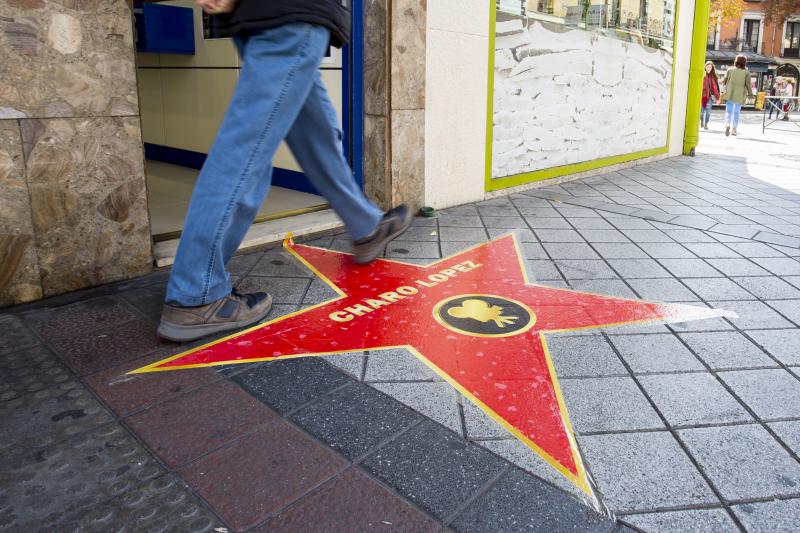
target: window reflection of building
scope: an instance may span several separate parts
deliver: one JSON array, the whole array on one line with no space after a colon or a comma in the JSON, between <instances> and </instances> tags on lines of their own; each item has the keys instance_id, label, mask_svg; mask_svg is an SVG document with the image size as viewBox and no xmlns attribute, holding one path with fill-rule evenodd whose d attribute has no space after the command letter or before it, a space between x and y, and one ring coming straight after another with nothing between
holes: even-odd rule
<instances>
[{"instance_id":1,"label":"window reflection of building","mask_svg":"<svg viewBox=\"0 0 800 533\"><path fill-rule=\"evenodd\" d=\"M783 57L800 57L800 21L791 21L786 23L783 45Z\"/></svg>"}]
</instances>

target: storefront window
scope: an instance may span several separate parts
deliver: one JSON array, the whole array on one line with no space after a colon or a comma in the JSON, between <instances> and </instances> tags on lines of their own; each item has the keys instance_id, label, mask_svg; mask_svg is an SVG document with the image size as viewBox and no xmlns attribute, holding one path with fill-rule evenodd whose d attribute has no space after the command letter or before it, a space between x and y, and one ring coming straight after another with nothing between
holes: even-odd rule
<instances>
[{"instance_id":1,"label":"storefront window","mask_svg":"<svg viewBox=\"0 0 800 533\"><path fill-rule=\"evenodd\" d=\"M784 47L783 54L784 57L800 57L800 21L786 22L786 30L783 47Z\"/></svg>"},{"instance_id":2,"label":"storefront window","mask_svg":"<svg viewBox=\"0 0 800 533\"><path fill-rule=\"evenodd\" d=\"M760 20L744 20L744 27L742 49L744 51L750 51L755 52L758 50L758 46L760 31Z\"/></svg>"}]
</instances>

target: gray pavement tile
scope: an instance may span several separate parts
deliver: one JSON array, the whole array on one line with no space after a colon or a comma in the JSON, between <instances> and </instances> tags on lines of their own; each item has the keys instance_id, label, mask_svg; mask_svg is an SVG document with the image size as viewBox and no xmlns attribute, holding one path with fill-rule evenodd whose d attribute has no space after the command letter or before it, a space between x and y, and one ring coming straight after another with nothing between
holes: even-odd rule
<instances>
[{"instance_id":1,"label":"gray pavement tile","mask_svg":"<svg viewBox=\"0 0 800 533\"><path fill-rule=\"evenodd\" d=\"M762 426L755 424L680 430L679 434L700 466L724 498L731 500L751 498L764 498L800 492L800 465L789 454Z\"/></svg>"},{"instance_id":2,"label":"gray pavement tile","mask_svg":"<svg viewBox=\"0 0 800 533\"><path fill-rule=\"evenodd\" d=\"M442 257L447 257L454 254L459 253L467 249L482 243L486 241L480 241L442 241L440 245ZM427 263L431 263L432 259L426 259ZM405 261L409 261L406 257Z\"/></svg>"},{"instance_id":3,"label":"gray pavement tile","mask_svg":"<svg viewBox=\"0 0 800 533\"><path fill-rule=\"evenodd\" d=\"M676 276L680 278L705 278L722 277L722 272L711 266L702 259L660 259L659 263Z\"/></svg>"},{"instance_id":4,"label":"gray pavement tile","mask_svg":"<svg viewBox=\"0 0 800 533\"><path fill-rule=\"evenodd\" d=\"M527 262L528 270L530 274L531 281L542 280L561 280L562 277L553 261L545 260L529 260Z\"/></svg>"},{"instance_id":5,"label":"gray pavement tile","mask_svg":"<svg viewBox=\"0 0 800 533\"><path fill-rule=\"evenodd\" d=\"M4 355L0 355L0 403L20 397L26 394L38 392L51 386L65 382L71 379L73 375L60 359L44 346L32 346L18 351L10 352Z\"/></svg>"},{"instance_id":6,"label":"gray pavement tile","mask_svg":"<svg viewBox=\"0 0 800 533\"><path fill-rule=\"evenodd\" d=\"M636 335L615 335L608 335L612 343L619 351L621 355L635 373L705 370L703 366L691 352L672 334Z\"/></svg>"},{"instance_id":7,"label":"gray pavement tile","mask_svg":"<svg viewBox=\"0 0 800 533\"><path fill-rule=\"evenodd\" d=\"M462 397L460 399L463 411L466 435L468 439L507 438L512 437L508 431L478 407L469 400Z\"/></svg>"},{"instance_id":8,"label":"gray pavement tile","mask_svg":"<svg viewBox=\"0 0 800 533\"><path fill-rule=\"evenodd\" d=\"M349 353L333 355L324 357L325 360L354 379L361 381L362 379L362 373L365 357L366 357L364 352L357 352L353 353Z\"/></svg>"},{"instance_id":9,"label":"gray pavement tile","mask_svg":"<svg viewBox=\"0 0 800 533\"><path fill-rule=\"evenodd\" d=\"M463 205L445 208L438 211L440 221L443 216L477 215L477 208L475 204L467 204Z\"/></svg>"},{"instance_id":10,"label":"gray pavement tile","mask_svg":"<svg viewBox=\"0 0 800 533\"><path fill-rule=\"evenodd\" d=\"M762 302L754 301L725 301L723 302L708 302L714 307L728 310L737 313L739 317L735 319L731 318L729 320L737 327L744 330L755 329L784 328L789 328L794 326Z\"/></svg>"},{"instance_id":11,"label":"gray pavement tile","mask_svg":"<svg viewBox=\"0 0 800 533\"><path fill-rule=\"evenodd\" d=\"M613 217L615 218L608 218L617 229L653 229L653 225L645 219L630 217Z\"/></svg>"},{"instance_id":12,"label":"gray pavement tile","mask_svg":"<svg viewBox=\"0 0 800 533\"><path fill-rule=\"evenodd\" d=\"M320 278L314 278L311 283L307 291L303 300L303 304L311 305L338 298L339 296L333 288Z\"/></svg>"},{"instance_id":13,"label":"gray pavement tile","mask_svg":"<svg viewBox=\"0 0 800 533\"><path fill-rule=\"evenodd\" d=\"M492 198L478 202L474 204L477 208L489 206L495 207L500 206L509 207L512 205L510 199L506 196L499 196L501 197Z\"/></svg>"},{"instance_id":14,"label":"gray pavement tile","mask_svg":"<svg viewBox=\"0 0 800 533\"><path fill-rule=\"evenodd\" d=\"M374 350L369 352L365 376L365 381L436 381L441 380L436 373L406 349L392 349L390 350Z\"/></svg>"},{"instance_id":15,"label":"gray pavement tile","mask_svg":"<svg viewBox=\"0 0 800 533\"><path fill-rule=\"evenodd\" d=\"M776 275L781 276L800 275L800 262L792 258L787 257L761 258L754 257L752 260L767 270Z\"/></svg>"},{"instance_id":16,"label":"gray pavement tile","mask_svg":"<svg viewBox=\"0 0 800 533\"><path fill-rule=\"evenodd\" d=\"M87 431L112 421L112 416L95 398L89 391L74 381L68 381L33 393L0 403L0 451L6 456L52 445L76 434Z\"/></svg>"},{"instance_id":17,"label":"gray pavement tile","mask_svg":"<svg viewBox=\"0 0 800 533\"><path fill-rule=\"evenodd\" d=\"M755 240L788 247L800 248L800 238L795 237L772 232L762 231L755 236Z\"/></svg>"},{"instance_id":18,"label":"gray pavement tile","mask_svg":"<svg viewBox=\"0 0 800 533\"><path fill-rule=\"evenodd\" d=\"M661 432L631 433L585 436L580 439L584 457L605 499L605 503L615 511L643 511L665 507L698 504L719 504L717 498L671 434L665 431Z\"/></svg>"},{"instance_id":19,"label":"gray pavement tile","mask_svg":"<svg viewBox=\"0 0 800 533\"><path fill-rule=\"evenodd\" d=\"M232 378L236 382L256 398L282 414L293 410L312 400L320 397L353 380L320 358L306 357L305 358L289 359L261 364L248 369Z\"/></svg>"},{"instance_id":20,"label":"gray pavement tile","mask_svg":"<svg viewBox=\"0 0 800 533\"><path fill-rule=\"evenodd\" d=\"M562 229L567 230L572 228L571 224L564 218L541 218L535 215L526 215L525 218L529 226L535 230Z\"/></svg>"},{"instance_id":21,"label":"gray pavement tile","mask_svg":"<svg viewBox=\"0 0 800 533\"><path fill-rule=\"evenodd\" d=\"M743 258L708 258L707 262L727 276L769 276L768 272L751 261Z\"/></svg>"},{"instance_id":22,"label":"gray pavement tile","mask_svg":"<svg viewBox=\"0 0 800 533\"><path fill-rule=\"evenodd\" d=\"M452 215L443 213L438 216L440 230L443 227L468 227L483 228L483 222L479 216L470 214L471 215L454 214Z\"/></svg>"},{"instance_id":23,"label":"gray pavement tile","mask_svg":"<svg viewBox=\"0 0 800 533\"><path fill-rule=\"evenodd\" d=\"M137 443L123 427L115 423L105 425L39 451L29 449L17 457L5 457L0 460L0 466L4 479L2 492L3 506L3 528L9 531L66 531L65 523L71 516L92 511L111 498L128 493L138 485L163 473L159 465L141 445ZM109 531L100 526L96 531Z\"/></svg>"},{"instance_id":24,"label":"gray pavement tile","mask_svg":"<svg viewBox=\"0 0 800 533\"><path fill-rule=\"evenodd\" d=\"M434 242L439 240L439 231L436 227L424 226L412 226L405 231L402 235L402 241L411 241Z\"/></svg>"},{"instance_id":25,"label":"gray pavement tile","mask_svg":"<svg viewBox=\"0 0 800 533\"><path fill-rule=\"evenodd\" d=\"M763 369L759 370L744 370L724 372L718 374L731 388L760 418L767 419L800 417L800 381L784 369Z\"/></svg>"},{"instance_id":26,"label":"gray pavement tile","mask_svg":"<svg viewBox=\"0 0 800 533\"><path fill-rule=\"evenodd\" d=\"M729 248L725 245L720 243L693 243L689 242L684 244L687 248L699 257L708 259L715 258L737 258L741 257L738 253Z\"/></svg>"},{"instance_id":27,"label":"gray pavement tile","mask_svg":"<svg viewBox=\"0 0 800 533\"><path fill-rule=\"evenodd\" d=\"M457 392L446 382L399 382L397 383L373 383L373 387L387 394L429 418L441 424L460 435L463 435L462 421L459 413Z\"/></svg>"},{"instance_id":28,"label":"gray pavement tile","mask_svg":"<svg viewBox=\"0 0 800 533\"><path fill-rule=\"evenodd\" d=\"M520 214L527 220L548 218L559 219L563 219L560 213L548 205L526 206L518 206L517 209Z\"/></svg>"},{"instance_id":29,"label":"gray pavement tile","mask_svg":"<svg viewBox=\"0 0 800 533\"><path fill-rule=\"evenodd\" d=\"M439 242L426 242L404 241L394 240L387 246L385 256L388 258L394 258L400 260L407 258L432 259L436 259L440 257Z\"/></svg>"},{"instance_id":30,"label":"gray pavement tile","mask_svg":"<svg viewBox=\"0 0 800 533\"><path fill-rule=\"evenodd\" d=\"M626 229L621 232L631 240L638 243L653 242L675 242L665 233L656 229Z\"/></svg>"},{"instance_id":31,"label":"gray pavement tile","mask_svg":"<svg viewBox=\"0 0 800 533\"><path fill-rule=\"evenodd\" d=\"M604 261L600 260L572 260L565 259L561 260L557 260L556 263L563 273L566 279L570 280L577 279L609 279L618 277Z\"/></svg>"},{"instance_id":32,"label":"gray pavement tile","mask_svg":"<svg viewBox=\"0 0 800 533\"><path fill-rule=\"evenodd\" d=\"M800 290L789 283L775 276L765 276L763 277L738 277L732 278L735 282L760 299L785 299L796 298L800 299Z\"/></svg>"},{"instance_id":33,"label":"gray pavement tile","mask_svg":"<svg viewBox=\"0 0 800 533\"><path fill-rule=\"evenodd\" d=\"M742 238L751 239L761 230L766 229L762 226L754 225L739 225L717 224L708 230L713 233L739 237Z\"/></svg>"},{"instance_id":34,"label":"gray pavement tile","mask_svg":"<svg viewBox=\"0 0 800 533\"><path fill-rule=\"evenodd\" d=\"M514 194L509 197L514 205L518 207L547 207L551 204L545 199L537 198L520 194Z\"/></svg>"},{"instance_id":35,"label":"gray pavement tile","mask_svg":"<svg viewBox=\"0 0 800 533\"><path fill-rule=\"evenodd\" d=\"M607 221L601 218L572 218L568 221L572 224L572 226L582 232L584 230L614 230L614 227ZM626 238L624 242L628 242Z\"/></svg>"},{"instance_id":36,"label":"gray pavement tile","mask_svg":"<svg viewBox=\"0 0 800 533\"><path fill-rule=\"evenodd\" d=\"M514 229L513 231L519 243L538 243L538 239L531 229ZM499 236L508 234L509 230L501 228L489 228L487 230L490 238L492 239Z\"/></svg>"},{"instance_id":37,"label":"gray pavement tile","mask_svg":"<svg viewBox=\"0 0 800 533\"><path fill-rule=\"evenodd\" d=\"M786 300L767 300L766 303L785 317L792 321L796 324L800 324L800 299L788 299Z\"/></svg>"},{"instance_id":38,"label":"gray pavement tile","mask_svg":"<svg viewBox=\"0 0 800 533\"><path fill-rule=\"evenodd\" d=\"M697 297L679 281L674 279L657 278L655 279L631 279L627 280L631 287L638 293L641 298L664 302L681 302L694 301Z\"/></svg>"},{"instance_id":39,"label":"gray pavement tile","mask_svg":"<svg viewBox=\"0 0 800 533\"><path fill-rule=\"evenodd\" d=\"M659 259L665 258L674 259L686 259L696 257L693 253L678 243L640 243L639 246L651 257Z\"/></svg>"},{"instance_id":40,"label":"gray pavement tile","mask_svg":"<svg viewBox=\"0 0 800 533\"><path fill-rule=\"evenodd\" d=\"M675 511L628 515L624 516L623 519L640 529L649 533L675 533L680 532L703 533L720 533L737 531L737 527L726 511L720 507L712 509L691 509Z\"/></svg>"},{"instance_id":41,"label":"gray pavement tile","mask_svg":"<svg viewBox=\"0 0 800 533\"><path fill-rule=\"evenodd\" d=\"M260 256L258 261L248 270L243 268L236 272L231 271L231 273L242 276L249 275L253 275L269 277L312 277L313 273L307 268L295 257L287 251L282 249L274 249L268 251ZM246 256L237 256L233 259L240 257L248 257Z\"/></svg>"},{"instance_id":42,"label":"gray pavement tile","mask_svg":"<svg viewBox=\"0 0 800 533\"><path fill-rule=\"evenodd\" d=\"M94 331L132 321L138 318L134 311L125 303L114 297L100 297L82 301L59 307L49 307L23 313L22 318L26 326L37 333L47 341L58 341L71 337L88 334ZM19 326L14 326L13 319L9 325L11 337L21 337L25 330Z\"/></svg>"},{"instance_id":43,"label":"gray pavement tile","mask_svg":"<svg viewBox=\"0 0 800 533\"><path fill-rule=\"evenodd\" d=\"M600 229L594 230L586 229L582 229L578 231L586 241L593 243L626 243L630 242L628 238L617 230L609 229Z\"/></svg>"},{"instance_id":44,"label":"gray pavement tile","mask_svg":"<svg viewBox=\"0 0 800 533\"><path fill-rule=\"evenodd\" d=\"M597 243L593 245L594 249L603 257L607 259L630 259L647 258L647 254L635 244L631 243Z\"/></svg>"},{"instance_id":45,"label":"gray pavement tile","mask_svg":"<svg viewBox=\"0 0 800 533\"><path fill-rule=\"evenodd\" d=\"M668 235L671 238L680 243L715 243L716 239L699 230L685 229L664 229L664 233ZM672 226L672 228L677 228L676 226Z\"/></svg>"},{"instance_id":46,"label":"gray pavement tile","mask_svg":"<svg viewBox=\"0 0 800 533\"><path fill-rule=\"evenodd\" d=\"M531 242L522 242L521 246L523 254L526 259L548 259L548 255L542 245L537 243Z\"/></svg>"},{"instance_id":47,"label":"gray pavement tile","mask_svg":"<svg viewBox=\"0 0 800 533\"><path fill-rule=\"evenodd\" d=\"M788 330L767 330L751 331L747 333L762 347L769 353L784 364L790 366L800 365L800 329L792 329Z\"/></svg>"},{"instance_id":48,"label":"gray pavement tile","mask_svg":"<svg viewBox=\"0 0 800 533\"><path fill-rule=\"evenodd\" d=\"M608 262L611 267L618 272L621 277L626 279L633 278L672 278L671 274L663 268L655 261L651 259L609 259Z\"/></svg>"},{"instance_id":49,"label":"gray pavement tile","mask_svg":"<svg viewBox=\"0 0 800 533\"><path fill-rule=\"evenodd\" d=\"M794 286L800 288L800 276L782 276L782 279L787 282L792 284Z\"/></svg>"},{"instance_id":50,"label":"gray pavement tile","mask_svg":"<svg viewBox=\"0 0 800 533\"><path fill-rule=\"evenodd\" d=\"M353 383L294 413L290 418L296 424L349 459L354 460L395 434L421 420L421 416L397 401L366 385Z\"/></svg>"},{"instance_id":51,"label":"gray pavement tile","mask_svg":"<svg viewBox=\"0 0 800 533\"><path fill-rule=\"evenodd\" d=\"M279 304L300 304L311 282L311 278L274 278L258 276L249 276L241 280L237 285L237 289L243 292L254 292L263 291L272 295L274 303Z\"/></svg>"},{"instance_id":52,"label":"gray pavement tile","mask_svg":"<svg viewBox=\"0 0 800 533\"><path fill-rule=\"evenodd\" d=\"M416 216L412 218L411 227L431 227L435 229L438 225L438 219L435 217L428 217Z\"/></svg>"},{"instance_id":53,"label":"gray pavement tile","mask_svg":"<svg viewBox=\"0 0 800 533\"><path fill-rule=\"evenodd\" d=\"M519 531L543 531L607 533L613 530L615 526L614 522L576 501L557 489L519 470L513 469L503 475L491 488L488 492L469 505L452 524L454 531L467 532L502 531L506 532Z\"/></svg>"},{"instance_id":54,"label":"gray pavement tile","mask_svg":"<svg viewBox=\"0 0 800 533\"><path fill-rule=\"evenodd\" d=\"M572 280L570 283L571 288L575 290L596 294L635 299L636 295L624 281L617 279L600 279L596 280Z\"/></svg>"},{"instance_id":55,"label":"gray pavement tile","mask_svg":"<svg viewBox=\"0 0 800 533\"><path fill-rule=\"evenodd\" d=\"M522 217L516 216L493 217L485 216L481 218L486 228L498 228L517 229L517 228L524 229L529 227L526 222Z\"/></svg>"},{"instance_id":56,"label":"gray pavement tile","mask_svg":"<svg viewBox=\"0 0 800 533\"><path fill-rule=\"evenodd\" d=\"M582 378L562 380L561 387L575 431L580 434L596 432L653 429L664 428L663 423L631 377L606 377L604 378Z\"/></svg>"},{"instance_id":57,"label":"gray pavement tile","mask_svg":"<svg viewBox=\"0 0 800 533\"><path fill-rule=\"evenodd\" d=\"M481 216L497 216L501 217L508 216L516 216L516 212L511 204L507 203L499 206L490 206L478 205L478 211Z\"/></svg>"},{"instance_id":58,"label":"gray pavement tile","mask_svg":"<svg viewBox=\"0 0 800 533\"><path fill-rule=\"evenodd\" d=\"M534 230L536 234L543 243L555 242L566 243L582 243L585 241L578 232L574 230L550 229L541 229L535 228Z\"/></svg>"},{"instance_id":59,"label":"gray pavement tile","mask_svg":"<svg viewBox=\"0 0 800 533\"><path fill-rule=\"evenodd\" d=\"M773 422L768 425L794 453L800 455L800 420L796 420L794 421Z\"/></svg>"},{"instance_id":60,"label":"gray pavement tile","mask_svg":"<svg viewBox=\"0 0 800 533\"><path fill-rule=\"evenodd\" d=\"M505 464L501 459L475 445L468 443L445 429L430 422L424 422L371 455L362 463L365 468L393 487L402 495L441 519L452 513L479 488L499 473Z\"/></svg>"},{"instance_id":61,"label":"gray pavement tile","mask_svg":"<svg viewBox=\"0 0 800 533\"><path fill-rule=\"evenodd\" d=\"M25 325L20 319L15 316L9 315L0 315L0 354L6 353L17 350L33 346L41 342L34 332Z\"/></svg>"},{"instance_id":62,"label":"gray pavement tile","mask_svg":"<svg viewBox=\"0 0 800 533\"><path fill-rule=\"evenodd\" d=\"M564 216L568 218L588 218L599 217L601 216L596 210L580 207L557 207L557 210Z\"/></svg>"},{"instance_id":63,"label":"gray pavement tile","mask_svg":"<svg viewBox=\"0 0 800 533\"><path fill-rule=\"evenodd\" d=\"M756 242L744 242L740 243L732 243L727 245L727 246L745 257L752 258L784 257L784 254L765 244Z\"/></svg>"},{"instance_id":64,"label":"gray pavement tile","mask_svg":"<svg viewBox=\"0 0 800 533\"><path fill-rule=\"evenodd\" d=\"M687 278L682 280L687 286L701 298L707 301L716 300L755 300L754 296L732 281L725 278Z\"/></svg>"},{"instance_id":65,"label":"gray pavement tile","mask_svg":"<svg viewBox=\"0 0 800 533\"><path fill-rule=\"evenodd\" d=\"M473 242L487 239L486 229L482 228L470 228L466 227L462 228L456 227L442 227L439 231L440 241L466 241Z\"/></svg>"},{"instance_id":66,"label":"gray pavement tile","mask_svg":"<svg viewBox=\"0 0 800 533\"><path fill-rule=\"evenodd\" d=\"M690 227L696 229L703 230L707 230L718 224L715 220L709 217L702 216L682 215L670 220L671 224Z\"/></svg>"},{"instance_id":67,"label":"gray pavement tile","mask_svg":"<svg viewBox=\"0 0 800 533\"><path fill-rule=\"evenodd\" d=\"M800 499L795 498L784 500L776 500L768 502L750 503L733 506L732 509L749 533L795 533L800 522Z\"/></svg>"},{"instance_id":68,"label":"gray pavement tile","mask_svg":"<svg viewBox=\"0 0 800 533\"><path fill-rule=\"evenodd\" d=\"M742 368L765 367L774 367L778 365L740 332L726 332L683 333L679 335L691 348L694 352L714 370Z\"/></svg>"},{"instance_id":69,"label":"gray pavement tile","mask_svg":"<svg viewBox=\"0 0 800 533\"><path fill-rule=\"evenodd\" d=\"M155 321L159 321L163 307L166 293L166 285L162 284L154 284L146 286L127 290L121 293L121 297L138 309L146 316ZM232 276L230 280L235 284L237 280L237 276Z\"/></svg>"},{"instance_id":70,"label":"gray pavement tile","mask_svg":"<svg viewBox=\"0 0 800 533\"><path fill-rule=\"evenodd\" d=\"M548 336L547 340L550 354L558 377L562 378L579 376L588 377L615 375L627 375L627 371L620 361L616 354L603 336L597 335L586 335L584 336Z\"/></svg>"},{"instance_id":71,"label":"gray pavement tile","mask_svg":"<svg viewBox=\"0 0 800 533\"><path fill-rule=\"evenodd\" d=\"M556 243L546 242L543 246L552 259L600 259L600 257L589 245L582 243Z\"/></svg>"},{"instance_id":72,"label":"gray pavement tile","mask_svg":"<svg viewBox=\"0 0 800 533\"><path fill-rule=\"evenodd\" d=\"M672 427L676 426L751 421L752 417L747 412L725 389L711 373L690 373L688 374L673 374L642 376L640 381L649 396Z\"/></svg>"}]
</instances>

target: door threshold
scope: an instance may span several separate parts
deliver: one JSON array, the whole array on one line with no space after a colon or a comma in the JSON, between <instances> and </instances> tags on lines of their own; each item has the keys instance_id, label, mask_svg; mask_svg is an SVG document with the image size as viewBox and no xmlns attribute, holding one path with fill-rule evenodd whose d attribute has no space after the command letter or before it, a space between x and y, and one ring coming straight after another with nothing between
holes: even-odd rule
<instances>
[{"instance_id":1,"label":"door threshold","mask_svg":"<svg viewBox=\"0 0 800 533\"><path fill-rule=\"evenodd\" d=\"M294 236L302 236L343 227L343 223L331 208L323 211L318 211L295 216L262 222L254 224L247 233L238 251L261 246L281 242L290 231ZM173 265L179 239L172 239L154 243L155 266L159 268Z\"/></svg>"}]
</instances>

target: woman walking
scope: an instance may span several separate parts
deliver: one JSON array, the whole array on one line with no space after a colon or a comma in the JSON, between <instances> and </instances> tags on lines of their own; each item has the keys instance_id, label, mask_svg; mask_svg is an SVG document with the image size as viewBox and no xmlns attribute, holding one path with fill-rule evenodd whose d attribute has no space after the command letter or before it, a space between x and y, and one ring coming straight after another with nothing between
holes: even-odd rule
<instances>
[{"instance_id":1,"label":"woman walking","mask_svg":"<svg viewBox=\"0 0 800 533\"><path fill-rule=\"evenodd\" d=\"M727 137L731 134L736 136L740 115L741 107L745 103L746 99L753 96L751 85L751 76L746 67L747 58L741 54L736 57L734 63L734 67L727 71L724 79L725 91L723 97L726 101L725 134Z\"/></svg>"},{"instance_id":2,"label":"woman walking","mask_svg":"<svg viewBox=\"0 0 800 533\"><path fill-rule=\"evenodd\" d=\"M703 129L708 130L708 125L710 118L713 104L719 99L720 95L719 84L719 80L712 62L708 61L705 65L705 75L703 81L702 99L701 120L701 125Z\"/></svg>"}]
</instances>

